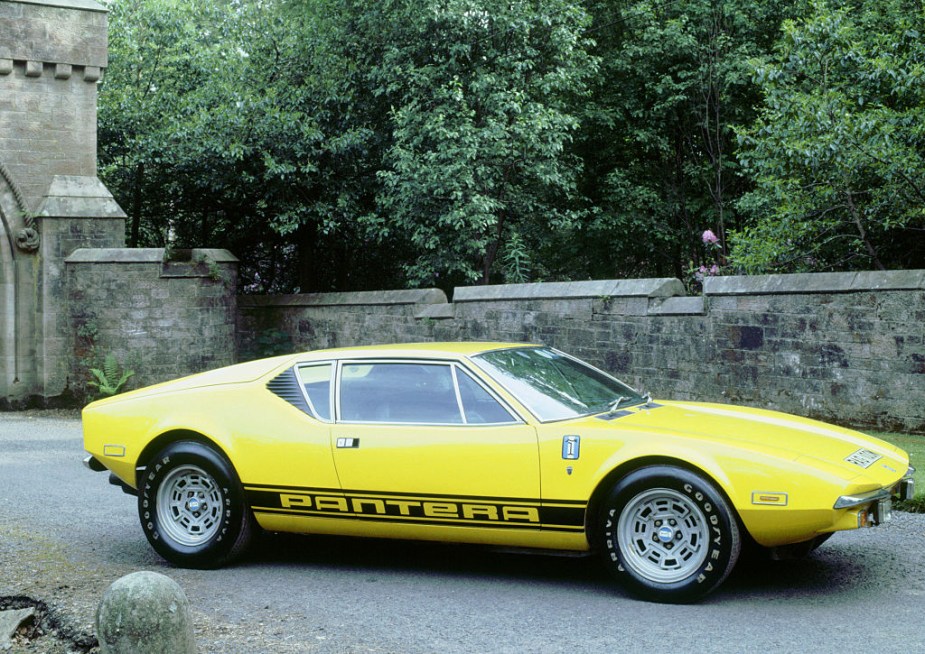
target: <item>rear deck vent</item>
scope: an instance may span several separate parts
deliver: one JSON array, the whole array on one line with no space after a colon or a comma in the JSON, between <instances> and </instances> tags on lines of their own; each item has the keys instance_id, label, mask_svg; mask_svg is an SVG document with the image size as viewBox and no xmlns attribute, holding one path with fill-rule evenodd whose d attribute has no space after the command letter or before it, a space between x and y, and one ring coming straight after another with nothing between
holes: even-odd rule
<instances>
[{"instance_id":1,"label":"rear deck vent","mask_svg":"<svg viewBox=\"0 0 925 654\"><path fill-rule=\"evenodd\" d=\"M285 371L267 383L267 388L279 397L307 414L312 414L303 394L294 368Z\"/></svg>"}]
</instances>

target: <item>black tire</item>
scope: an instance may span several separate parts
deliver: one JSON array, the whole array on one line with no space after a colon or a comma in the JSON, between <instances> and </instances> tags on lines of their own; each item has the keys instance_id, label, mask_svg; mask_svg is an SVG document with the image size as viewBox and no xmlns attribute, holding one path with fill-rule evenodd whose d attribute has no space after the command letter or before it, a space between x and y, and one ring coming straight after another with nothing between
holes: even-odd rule
<instances>
[{"instance_id":1,"label":"black tire","mask_svg":"<svg viewBox=\"0 0 925 654\"><path fill-rule=\"evenodd\" d=\"M146 536L152 546L163 558L180 567L207 569L220 567L239 557L246 549L255 530L253 514L245 502L243 488L232 466L224 456L208 445L191 441L180 441L168 445L150 461L140 481L138 500L139 517Z\"/></svg>"},{"instance_id":2,"label":"black tire","mask_svg":"<svg viewBox=\"0 0 925 654\"><path fill-rule=\"evenodd\" d=\"M736 518L722 494L710 483L698 475L684 469L666 465L639 468L620 480L607 495L601 514L602 552L606 566L631 592L645 599L660 602L684 603L696 601L717 587L729 574L737 561L741 547L740 533Z\"/></svg>"}]
</instances>

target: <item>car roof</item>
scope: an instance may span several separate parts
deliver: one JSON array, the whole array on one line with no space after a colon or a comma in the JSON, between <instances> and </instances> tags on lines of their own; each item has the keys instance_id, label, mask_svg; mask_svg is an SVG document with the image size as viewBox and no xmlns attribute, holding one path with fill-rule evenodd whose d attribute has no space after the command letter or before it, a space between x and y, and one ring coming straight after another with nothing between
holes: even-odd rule
<instances>
[{"instance_id":1,"label":"car roof","mask_svg":"<svg viewBox=\"0 0 925 654\"><path fill-rule=\"evenodd\" d=\"M333 358L341 359L350 358L369 358L379 356L461 358L496 350L529 347L540 347L536 344L520 343L474 342L428 342L424 343L412 343L390 344L316 350L303 353L314 359Z\"/></svg>"}]
</instances>

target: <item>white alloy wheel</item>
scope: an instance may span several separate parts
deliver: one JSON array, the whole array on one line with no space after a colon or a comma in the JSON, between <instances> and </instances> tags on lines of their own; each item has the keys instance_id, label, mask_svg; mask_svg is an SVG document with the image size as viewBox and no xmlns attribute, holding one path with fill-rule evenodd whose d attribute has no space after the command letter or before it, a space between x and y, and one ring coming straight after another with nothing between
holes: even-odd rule
<instances>
[{"instance_id":1,"label":"white alloy wheel","mask_svg":"<svg viewBox=\"0 0 925 654\"><path fill-rule=\"evenodd\" d=\"M666 488L653 488L644 491L631 498L620 514L616 530L619 547L624 555L623 564L632 569L635 574L654 583L668 584L684 580L696 572L707 559L709 548L709 532L707 520L701 509L692 499L678 491Z\"/></svg>"},{"instance_id":2,"label":"white alloy wheel","mask_svg":"<svg viewBox=\"0 0 925 654\"><path fill-rule=\"evenodd\" d=\"M166 536L182 546L194 547L211 539L222 527L224 497L220 487L214 478L204 470L196 465L187 464L178 467L168 473L157 489L156 510L158 523Z\"/></svg>"}]
</instances>

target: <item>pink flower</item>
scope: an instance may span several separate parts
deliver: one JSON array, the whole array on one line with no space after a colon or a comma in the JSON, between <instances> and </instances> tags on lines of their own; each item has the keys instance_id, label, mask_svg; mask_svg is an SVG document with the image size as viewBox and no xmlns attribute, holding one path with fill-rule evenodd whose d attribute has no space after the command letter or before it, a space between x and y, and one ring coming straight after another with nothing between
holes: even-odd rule
<instances>
[{"instance_id":1,"label":"pink flower","mask_svg":"<svg viewBox=\"0 0 925 654\"><path fill-rule=\"evenodd\" d=\"M719 239L712 231L708 229L708 230L704 231L702 235L702 240L704 244L713 244L718 243Z\"/></svg>"},{"instance_id":2,"label":"pink flower","mask_svg":"<svg viewBox=\"0 0 925 654\"><path fill-rule=\"evenodd\" d=\"M710 269L710 276L714 276L719 274L719 267L717 264L713 264Z\"/></svg>"}]
</instances>

